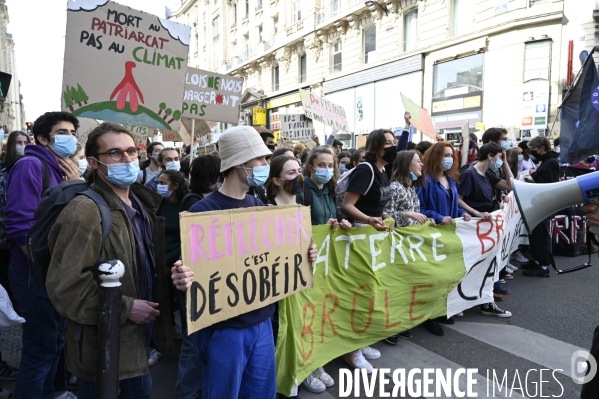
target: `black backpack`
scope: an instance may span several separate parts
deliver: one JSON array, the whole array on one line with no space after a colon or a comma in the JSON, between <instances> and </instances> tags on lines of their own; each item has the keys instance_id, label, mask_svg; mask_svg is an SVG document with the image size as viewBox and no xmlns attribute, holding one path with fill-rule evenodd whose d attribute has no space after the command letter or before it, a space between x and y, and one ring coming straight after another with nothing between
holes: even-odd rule
<instances>
[{"instance_id":1,"label":"black backpack","mask_svg":"<svg viewBox=\"0 0 599 399\"><path fill-rule=\"evenodd\" d=\"M46 279L51 259L51 254L48 243L48 236L52 228L65 206L77 195L84 195L93 200L99 207L101 218L102 240L102 247L103 247L112 225L112 219L110 210L103 197L98 193L90 189L86 182L64 182L47 190L44 195L34 214L36 221L27 234L27 249L28 257L32 265L35 276L41 285L45 286ZM101 253L98 256L98 263L101 263Z\"/></svg>"}]
</instances>

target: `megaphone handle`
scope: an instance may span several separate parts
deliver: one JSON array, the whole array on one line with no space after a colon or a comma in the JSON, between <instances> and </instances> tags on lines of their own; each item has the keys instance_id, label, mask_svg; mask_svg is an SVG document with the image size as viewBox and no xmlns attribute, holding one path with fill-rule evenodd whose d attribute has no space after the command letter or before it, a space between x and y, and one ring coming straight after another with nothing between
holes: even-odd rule
<instances>
[{"instance_id":1,"label":"megaphone handle","mask_svg":"<svg viewBox=\"0 0 599 399\"><path fill-rule=\"evenodd\" d=\"M599 200L592 200L594 201L590 201L590 203L596 205L596 210L593 214L598 217L599 217ZM593 226L589 228L590 232L594 234L599 234L599 226Z\"/></svg>"}]
</instances>

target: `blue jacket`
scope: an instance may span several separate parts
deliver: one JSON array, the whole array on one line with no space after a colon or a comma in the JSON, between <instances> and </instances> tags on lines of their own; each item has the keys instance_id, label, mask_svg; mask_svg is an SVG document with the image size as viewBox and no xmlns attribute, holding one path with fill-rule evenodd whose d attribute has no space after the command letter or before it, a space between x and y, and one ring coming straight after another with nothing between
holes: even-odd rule
<instances>
[{"instance_id":1,"label":"blue jacket","mask_svg":"<svg viewBox=\"0 0 599 399\"><path fill-rule=\"evenodd\" d=\"M452 192L452 201L448 192L438 180L428 175L426 177L426 183L424 187L417 187L416 189L420 202L420 212L429 218L434 219L436 223L441 223L443 218L447 216L454 218L460 217L468 212L458 206L458 195L456 182L451 177L447 176L448 181Z\"/></svg>"},{"instance_id":2,"label":"blue jacket","mask_svg":"<svg viewBox=\"0 0 599 399\"><path fill-rule=\"evenodd\" d=\"M27 144L25 148L25 157L20 158L11 168L7 181L7 201L5 211L5 225L7 234L16 244L12 251L11 265L23 272L29 272L29 264L28 259L19 247L26 244L26 234L35 222L34 213L42 198L44 167L39 158L43 159L47 164L49 173L49 187L56 186L64 180L64 175L56 157L48 150L40 145Z\"/></svg>"}]
</instances>

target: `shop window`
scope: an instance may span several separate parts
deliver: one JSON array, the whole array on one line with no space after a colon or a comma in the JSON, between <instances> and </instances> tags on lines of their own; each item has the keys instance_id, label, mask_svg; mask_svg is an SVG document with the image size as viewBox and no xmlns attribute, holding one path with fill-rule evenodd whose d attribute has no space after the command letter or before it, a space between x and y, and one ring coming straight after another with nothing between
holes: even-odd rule
<instances>
[{"instance_id":1,"label":"shop window","mask_svg":"<svg viewBox=\"0 0 599 399\"><path fill-rule=\"evenodd\" d=\"M410 51L416 49L418 45L417 29L418 29L417 23L418 19L418 9L419 8L415 7L410 10L404 15L404 38L403 51Z\"/></svg>"},{"instance_id":2,"label":"shop window","mask_svg":"<svg viewBox=\"0 0 599 399\"><path fill-rule=\"evenodd\" d=\"M299 57L299 82L302 83L306 82L307 76L307 58L305 54Z\"/></svg>"},{"instance_id":3,"label":"shop window","mask_svg":"<svg viewBox=\"0 0 599 399\"><path fill-rule=\"evenodd\" d=\"M530 42L525 44L524 67L523 81L526 82L533 79L540 79L549 80L551 48L552 40L544 40L540 41Z\"/></svg>"},{"instance_id":4,"label":"shop window","mask_svg":"<svg viewBox=\"0 0 599 399\"><path fill-rule=\"evenodd\" d=\"M275 66L273 69L273 91L278 91L279 89L279 66Z\"/></svg>"},{"instance_id":5,"label":"shop window","mask_svg":"<svg viewBox=\"0 0 599 399\"><path fill-rule=\"evenodd\" d=\"M364 63L367 64L374 61L375 54L376 50L376 26L372 26L364 31L363 39L363 43Z\"/></svg>"},{"instance_id":6,"label":"shop window","mask_svg":"<svg viewBox=\"0 0 599 399\"><path fill-rule=\"evenodd\" d=\"M474 10L474 4L473 0L451 0L451 23L452 25L450 31L452 37L459 36L471 32L473 28Z\"/></svg>"},{"instance_id":7,"label":"shop window","mask_svg":"<svg viewBox=\"0 0 599 399\"><path fill-rule=\"evenodd\" d=\"M332 50L332 70L334 73L337 72L341 72L342 70L342 44L341 40L339 40L333 45Z\"/></svg>"},{"instance_id":8,"label":"shop window","mask_svg":"<svg viewBox=\"0 0 599 399\"><path fill-rule=\"evenodd\" d=\"M483 73L483 55L482 53L434 65L433 72L434 76L433 81L433 98L444 95L441 94L444 90L456 87L464 87L464 93L482 91Z\"/></svg>"}]
</instances>

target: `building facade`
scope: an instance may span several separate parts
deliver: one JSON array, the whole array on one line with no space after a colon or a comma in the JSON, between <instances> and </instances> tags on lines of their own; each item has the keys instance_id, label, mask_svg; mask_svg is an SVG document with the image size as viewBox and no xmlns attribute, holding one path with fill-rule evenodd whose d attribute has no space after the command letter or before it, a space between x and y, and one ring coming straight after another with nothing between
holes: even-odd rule
<instances>
[{"instance_id":1,"label":"building facade","mask_svg":"<svg viewBox=\"0 0 599 399\"><path fill-rule=\"evenodd\" d=\"M368 2L355 0L187 0L179 3L174 15L176 20L193 27L189 62L191 66L245 78L240 123L253 124L253 108L267 109L266 127L277 131L281 114L303 112L297 90L301 88L323 96L345 108L351 132L339 136L348 145L356 145L357 137L377 128L391 128L403 125L404 108L400 93L428 110L439 133L448 139L456 139L467 120L473 132L492 126L514 128L515 137L550 133L557 109L567 85L569 46L573 49L572 71L574 75L580 68L583 49L590 52L594 44L595 31L593 12L598 7L595 0L382 0ZM331 129L315 122L315 127L322 136ZM417 133L414 142L423 138ZM558 131L559 123L552 129Z\"/></svg>"},{"instance_id":2,"label":"building facade","mask_svg":"<svg viewBox=\"0 0 599 399\"><path fill-rule=\"evenodd\" d=\"M26 131L26 123L24 106L22 102L23 97L20 92L20 83L17 72L16 60L14 52L14 41L12 35L7 30L9 19L8 8L6 4L6 0L0 0L0 71L12 75L10 86L8 92L3 94L6 98L4 102L0 101L0 126L5 127L6 133L16 130Z\"/></svg>"}]
</instances>

